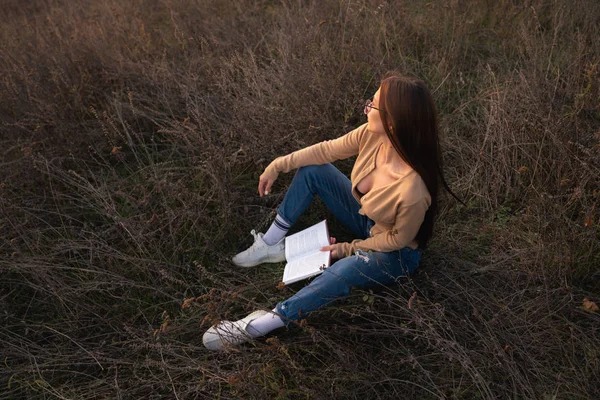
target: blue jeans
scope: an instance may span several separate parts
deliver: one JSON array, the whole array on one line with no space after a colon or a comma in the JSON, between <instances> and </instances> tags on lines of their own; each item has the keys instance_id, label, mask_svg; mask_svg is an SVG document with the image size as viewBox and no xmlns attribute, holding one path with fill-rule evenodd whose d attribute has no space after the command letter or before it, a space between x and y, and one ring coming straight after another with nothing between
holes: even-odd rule
<instances>
[{"instance_id":1,"label":"blue jeans","mask_svg":"<svg viewBox=\"0 0 600 400\"><path fill-rule=\"evenodd\" d=\"M337 299L347 296L352 288L371 288L390 284L413 273L418 266L422 250L405 247L401 249L389 252L367 251L357 250L355 254L336 261L320 275L313 279L308 285L286 300L277 304L277 310L288 326L291 321L303 318L311 312ZM358 238L363 239L370 237L370 230L374 223L371 219L358 213L360 206L351 193L351 181L331 163L323 165L312 165L299 168L277 212L282 217L292 225L306 209L312 201L315 195L319 196L335 217L353 232Z\"/></svg>"}]
</instances>

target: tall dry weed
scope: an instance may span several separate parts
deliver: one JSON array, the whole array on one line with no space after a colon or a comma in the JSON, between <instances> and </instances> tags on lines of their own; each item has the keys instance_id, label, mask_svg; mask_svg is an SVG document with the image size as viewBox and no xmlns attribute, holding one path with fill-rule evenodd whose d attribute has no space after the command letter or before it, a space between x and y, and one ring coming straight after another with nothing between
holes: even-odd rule
<instances>
[{"instance_id":1,"label":"tall dry weed","mask_svg":"<svg viewBox=\"0 0 600 400\"><path fill-rule=\"evenodd\" d=\"M600 301L599 232L600 165L599 8L595 1L460 2L332 1L281 2L236 0L229 3L187 0L78 2L42 0L25 3L9 0L0 8L0 167L0 289L3 398L325 398L598 398L598 313L591 305ZM435 234L419 272L407 282L377 291L359 291L298 325L224 354L208 353L201 344L201 333L219 319L236 319L257 308L269 308L301 287L277 288L282 265L266 265L243 272L231 265L230 257L249 243L249 230L267 228L293 174L281 175L272 198L256 197L257 177L272 158L344 133L364 122L361 104L376 91L381 75L390 68L421 77L433 91L439 111L446 175L454 191L468 203L462 208L445 195ZM300 223L330 215L318 201ZM352 159L337 163L341 170L350 173Z\"/></svg>"}]
</instances>

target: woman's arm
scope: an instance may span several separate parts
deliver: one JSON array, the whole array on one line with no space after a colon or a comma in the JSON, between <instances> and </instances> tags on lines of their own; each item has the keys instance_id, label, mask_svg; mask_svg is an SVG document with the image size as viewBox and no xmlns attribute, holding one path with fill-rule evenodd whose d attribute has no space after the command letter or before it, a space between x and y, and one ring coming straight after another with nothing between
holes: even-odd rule
<instances>
[{"instance_id":1,"label":"woman's arm","mask_svg":"<svg viewBox=\"0 0 600 400\"><path fill-rule=\"evenodd\" d=\"M337 244L338 248L338 253L342 257L350 256L358 249L366 251L371 250L385 252L399 250L411 243L414 239L420 228L430 203L428 198L422 198L416 203L409 205L402 205L398 208L394 226L390 229L375 236L364 240L360 239L354 240L350 243L345 242Z\"/></svg>"},{"instance_id":2,"label":"woman's arm","mask_svg":"<svg viewBox=\"0 0 600 400\"><path fill-rule=\"evenodd\" d=\"M360 144L362 137L367 131L367 123L336 139L324 141L294 152L284 156L278 157L267 166L264 172L264 174L274 181L280 172L287 172L300 167L308 165L319 165L328 163L334 161L348 158L354 155L358 154Z\"/></svg>"}]
</instances>

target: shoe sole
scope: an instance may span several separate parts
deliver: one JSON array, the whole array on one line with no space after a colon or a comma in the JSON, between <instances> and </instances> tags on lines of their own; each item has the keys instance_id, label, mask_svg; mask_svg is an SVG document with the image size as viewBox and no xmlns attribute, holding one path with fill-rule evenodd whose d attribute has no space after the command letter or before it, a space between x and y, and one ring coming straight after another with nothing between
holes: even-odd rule
<instances>
[{"instance_id":1,"label":"shoe sole","mask_svg":"<svg viewBox=\"0 0 600 400\"><path fill-rule=\"evenodd\" d=\"M245 267L251 267L262 264L263 263L276 263L283 262L286 260L284 254L282 255L271 255L267 257L266 258L253 263L252 262L242 263L238 263L232 260L232 261L236 266Z\"/></svg>"}]
</instances>

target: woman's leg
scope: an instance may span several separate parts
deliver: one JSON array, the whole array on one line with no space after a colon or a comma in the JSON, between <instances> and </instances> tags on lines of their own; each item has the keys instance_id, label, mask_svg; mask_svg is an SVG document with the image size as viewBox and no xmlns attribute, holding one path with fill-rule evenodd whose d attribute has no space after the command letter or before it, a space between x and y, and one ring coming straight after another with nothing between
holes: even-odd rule
<instances>
[{"instance_id":1,"label":"woman's leg","mask_svg":"<svg viewBox=\"0 0 600 400\"><path fill-rule=\"evenodd\" d=\"M314 279L309 284L286 300L277 304L277 311L287 325L292 320L297 320L303 318L312 311L317 309L337 299L347 296L352 288L368 288L391 284L401 278L412 274L418 266L421 255L421 249L414 250L408 246L398 251L386 252L363 251L359 250L353 255L339 260Z\"/></svg>"},{"instance_id":2,"label":"woman's leg","mask_svg":"<svg viewBox=\"0 0 600 400\"><path fill-rule=\"evenodd\" d=\"M356 199L351 195L351 183L349 179L330 163L323 165L313 165L299 168L277 212L277 216L266 234L251 232L255 237L255 242L251 247L233 257L232 262L238 266L251 267L264 262L280 262L285 260L285 254L283 238L292 225L311 203L315 195L319 196L334 215L360 239L365 239L369 237L369 230L375 223L366 216L358 213L360 206Z\"/></svg>"},{"instance_id":3,"label":"woman's leg","mask_svg":"<svg viewBox=\"0 0 600 400\"><path fill-rule=\"evenodd\" d=\"M323 165L312 165L299 168L296 173L282 203L277 210L278 215L288 222L291 227L310 204L316 195L320 197L327 207L335 216L341 222L355 234L357 238L364 239L369 238L369 230L374 223L367 216L359 214L360 205L351 193L351 181L332 164L328 163Z\"/></svg>"},{"instance_id":4,"label":"woman's leg","mask_svg":"<svg viewBox=\"0 0 600 400\"><path fill-rule=\"evenodd\" d=\"M355 255L341 259L335 263L309 284L287 300L277 304L274 312L256 311L243 319L233 323L225 321L207 330L203 336L203 343L207 348L216 350L245 342L251 337L262 336L275 329L288 325L292 321L306 317L311 312L337 299L348 295L353 287L365 288L390 284L400 278L411 274L417 267L420 260L421 250L416 250L406 247L398 251L389 252L357 251Z\"/></svg>"}]
</instances>

